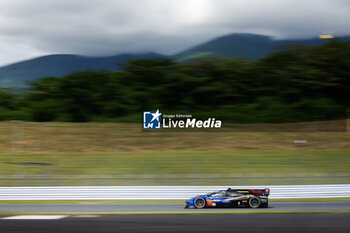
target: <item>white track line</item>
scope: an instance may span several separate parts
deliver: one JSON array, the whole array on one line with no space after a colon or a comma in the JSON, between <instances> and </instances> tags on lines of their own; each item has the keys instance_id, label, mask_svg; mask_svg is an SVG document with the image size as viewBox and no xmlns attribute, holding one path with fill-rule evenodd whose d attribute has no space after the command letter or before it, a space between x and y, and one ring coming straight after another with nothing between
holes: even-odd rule
<instances>
[{"instance_id":1,"label":"white track line","mask_svg":"<svg viewBox=\"0 0 350 233\"><path fill-rule=\"evenodd\" d=\"M5 220L52 220L61 219L66 217L69 215L18 215L16 216L11 216L0 218L0 219Z\"/></svg>"}]
</instances>

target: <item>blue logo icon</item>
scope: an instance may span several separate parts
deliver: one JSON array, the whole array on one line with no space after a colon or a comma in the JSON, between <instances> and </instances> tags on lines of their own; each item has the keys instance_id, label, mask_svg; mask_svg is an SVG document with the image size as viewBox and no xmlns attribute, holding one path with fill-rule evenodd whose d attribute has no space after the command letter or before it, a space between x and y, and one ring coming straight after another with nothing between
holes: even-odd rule
<instances>
[{"instance_id":1,"label":"blue logo icon","mask_svg":"<svg viewBox=\"0 0 350 233\"><path fill-rule=\"evenodd\" d=\"M156 112L143 112L143 128L146 129L160 129L161 127L161 114L163 114L159 112L159 108Z\"/></svg>"}]
</instances>

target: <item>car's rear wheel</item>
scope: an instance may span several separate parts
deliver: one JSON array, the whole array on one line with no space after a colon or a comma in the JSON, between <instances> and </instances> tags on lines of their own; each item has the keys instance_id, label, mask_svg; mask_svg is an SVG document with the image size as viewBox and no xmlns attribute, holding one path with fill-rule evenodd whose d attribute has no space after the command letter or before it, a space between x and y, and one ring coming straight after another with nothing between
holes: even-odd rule
<instances>
[{"instance_id":1,"label":"car's rear wheel","mask_svg":"<svg viewBox=\"0 0 350 233\"><path fill-rule=\"evenodd\" d=\"M260 208L268 208L268 204L264 204L260 206L262 207Z\"/></svg>"},{"instance_id":2,"label":"car's rear wheel","mask_svg":"<svg viewBox=\"0 0 350 233\"><path fill-rule=\"evenodd\" d=\"M261 200L258 198L254 197L250 199L249 202L249 206L252 208L258 208L261 204Z\"/></svg>"},{"instance_id":3,"label":"car's rear wheel","mask_svg":"<svg viewBox=\"0 0 350 233\"><path fill-rule=\"evenodd\" d=\"M206 200L202 197L198 197L194 200L194 204L195 208L204 208L206 205Z\"/></svg>"},{"instance_id":4,"label":"car's rear wheel","mask_svg":"<svg viewBox=\"0 0 350 233\"><path fill-rule=\"evenodd\" d=\"M263 208L268 208L268 202L267 202L263 204L261 204L262 209Z\"/></svg>"}]
</instances>

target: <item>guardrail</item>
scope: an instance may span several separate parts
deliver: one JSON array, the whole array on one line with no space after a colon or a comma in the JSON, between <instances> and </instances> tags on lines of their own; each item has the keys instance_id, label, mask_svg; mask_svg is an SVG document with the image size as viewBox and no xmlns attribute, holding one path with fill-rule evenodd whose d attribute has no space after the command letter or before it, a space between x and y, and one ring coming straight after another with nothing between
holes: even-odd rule
<instances>
[{"instance_id":1,"label":"guardrail","mask_svg":"<svg viewBox=\"0 0 350 233\"><path fill-rule=\"evenodd\" d=\"M0 200L106 200L159 199L186 199L199 194L203 194L218 190L227 189L229 186L59 186L57 187L0 187ZM345 184L341 185L285 185L263 186L231 186L231 188L239 189L256 188L264 188L269 187L271 191L270 198L274 199L289 198L317 198L350 197L350 184Z\"/></svg>"}]
</instances>

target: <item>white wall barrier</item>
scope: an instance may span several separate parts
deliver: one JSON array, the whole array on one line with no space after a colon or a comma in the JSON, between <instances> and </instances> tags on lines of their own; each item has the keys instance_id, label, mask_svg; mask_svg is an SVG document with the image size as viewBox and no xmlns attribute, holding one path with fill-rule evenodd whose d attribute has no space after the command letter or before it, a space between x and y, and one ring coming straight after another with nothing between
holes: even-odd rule
<instances>
[{"instance_id":1,"label":"white wall barrier","mask_svg":"<svg viewBox=\"0 0 350 233\"><path fill-rule=\"evenodd\" d=\"M227 189L229 186L59 186L55 187L0 187L0 200L98 200L102 200L153 199L186 199L199 194L203 194L218 190ZM274 199L289 198L315 198L350 197L350 184L344 184L340 185L286 185L264 186L230 186L232 188L236 189L259 188L270 188L270 198Z\"/></svg>"}]
</instances>

